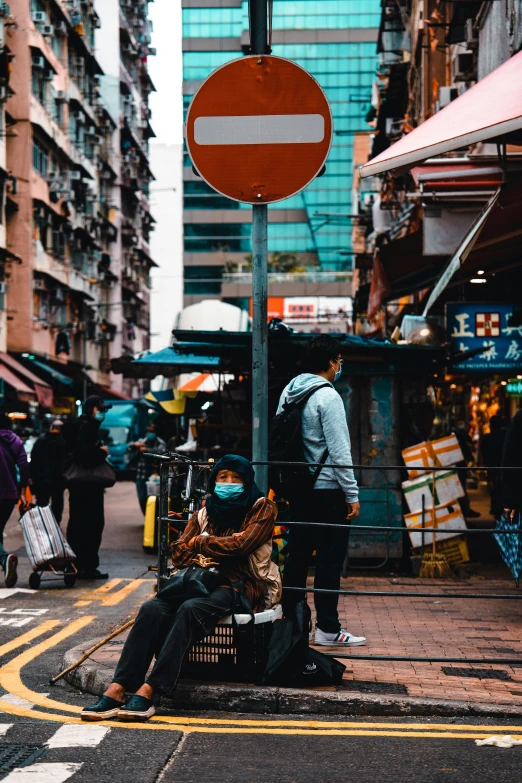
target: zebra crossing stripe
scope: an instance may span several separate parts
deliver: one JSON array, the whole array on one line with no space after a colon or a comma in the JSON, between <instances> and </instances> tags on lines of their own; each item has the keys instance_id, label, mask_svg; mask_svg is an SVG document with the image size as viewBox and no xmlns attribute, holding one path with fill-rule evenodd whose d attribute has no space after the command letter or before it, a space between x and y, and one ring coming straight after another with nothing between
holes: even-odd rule
<instances>
[{"instance_id":1,"label":"zebra crossing stripe","mask_svg":"<svg viewBox=\"0 0 522 783\"><path fill-rule=\"evenodd\" d=\"M14 694L8 693L0 697L0 714L2 711L2 702L6 704L11 704L17 706L24 707L27 709L32 709L35 707L35 703ZM42 693L38 695L46 697L50 694L48 693Z\"/></svg>"},{"instance_id":2,"label":"zebra crossing stripe","mask_svg":"<svg viewBox=\"0 0 522 783\"><path fill-rule=\"evenodd\" d=\"M106 735L110 732L110 728L102 726L64 724L55 732L45 744L50 748L81 747L95 747L100 744Z\"/></svg>"},{"instance_id":3,"label":"zebra crossing stripe","mask_svg":"<svg viewBox=\"0 0 522 783\"><path fill-rule=\"evenodd\" d=\"M9 773L6 777L2 779L2 783L64 783L82 767L82 763L37 763L24 768L18 768Z\"/></svg>"},{"instance_id":4,"label":"zebra crossing stripe","mask_svg":"<svg viewBox=\"0 0 522 783\"><path fill-rule=\"evenodd\" d=\"M11 728L13 724L0 724L0 736L3 735Z\"/></svg>"}]
</instances>

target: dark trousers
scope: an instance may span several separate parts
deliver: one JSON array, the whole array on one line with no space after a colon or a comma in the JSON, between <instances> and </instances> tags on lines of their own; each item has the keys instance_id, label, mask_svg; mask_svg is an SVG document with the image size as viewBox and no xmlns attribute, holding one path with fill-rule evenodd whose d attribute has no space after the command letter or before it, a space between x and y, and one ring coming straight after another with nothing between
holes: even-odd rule
<instances>
[{"instance_id":1,"label":"dark trousers","mask_svg":"<svg viewBox=\"0 0 522 783\"><path fill-rule=\"evenodd\" d=\"M141 510L145 516L148 496L147 489L147 480L139 478L135 479L138 498Z\"/></svg>"},{"instance_id":2,"label":"dark trousers","mask_svg":"<svg viewBox=\"0 0 522 783\"><path fill-rule=\"evenodd\" d=\"M96 486L87 488L83 487L70 487L69 492L69 503L70 513L67 531L67 540L76 555L75 565L81 571L91 572L97 569L99 565L99 550L101 543L104 526L104 488Z\"/></svg>"},{"instance_id":3,"label":"dark trousers","mask_svg":"<svg viewBox=\"0 0 522 783\"><path fill-rule=\"evenodd\" d=\"M0 566L5 571L8 554L3 545L4 535L4 531L7 523L17 502L15 499L2 499L0 502Z\"/></svg>"},{"instance_id":4,"label":"dark trousers","mask_svg":"<svg viewBox=\"0 0 522 783\"><path fill-rule=\"evenodd\" d=\"M182 665L191 646L212 633L219 618L231 613L234 605L234 594L232 589L220 587L207 598L182 598L168 601L157 596L143 604L124 646L113 681L123 686L127 692L133 693L145 682L165 694L171 694L175 689L180 673ZM147 679L146 674L155 654L155 664Z\"/></svg>"},{"instance_id":5,"label":"dark trousers","mask_svg":"<svg viewBox=\"0 0 522 783\"><path fill-rule=\"evenodd\" d=\"M288 556L284 569L283 586L302 587L306 586L308 571L314 550L316 551L314 588L339 590L342 565L347 553L349 534L348 528L344 529L312 526L291 526L289 531ZM308 521L349 525L346 519L347 505L343 492L339 490L316 489L292 505L291 521ZM314 600L317 616L317 627L327 633L337 633L341 627L338 617L338 594L333 595L314 593ZM286 616L292 619L296 603L306 597L304 591L283 591L283 609Z\"/></svg>"},{"instance_id":6,"label":"dark trousers","mask_svg":"<svg viewBox=\"0 0 522 783\"><path fill-rule=\"evenodd\" d=\"M46 506L50 504L52 512L58 524L60 524L63 516L64 500L64 487L62 482L48 482L46 483L33 485L33 490L39 506Z\"/></svg>"}]
</instances>

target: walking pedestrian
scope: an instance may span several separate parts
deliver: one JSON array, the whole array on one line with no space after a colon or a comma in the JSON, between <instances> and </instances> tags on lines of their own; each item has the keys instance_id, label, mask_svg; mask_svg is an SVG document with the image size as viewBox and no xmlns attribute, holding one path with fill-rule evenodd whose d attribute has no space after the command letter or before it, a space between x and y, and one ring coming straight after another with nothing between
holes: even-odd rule
<instances>
[{"instance_id":1,"label":"walking pedestrian","mask_svg":"<svg viewBox=\"0 0 522 783\"><path fill-rule=\"evenodd\" d=\"M51 424L50 429L36 440L31 453L30 469L32 490L39 506L46 506L50 504L52 512L59 525L62 519L64 503L64 493L65 485L63 477L64 462L66 457L65 442L62 434L63 424L62 420L56 419Z\"/></svg>"},{"instance_id":2,"label":"walking pedestrian","mask_svg":"<svg viewBox=\"0 0 522 783\"><path fill-rule=\"evenodd\" d=\"M513 417L508 428L505 440L502 461L502 468L520 468L520 470L502 470L502 501L505 514L513 520L518 519L520 524L520 514L522 510L522 410L521 407Z\"/></svg>"},{"instance_id":3,"label":"walking pedestrian","mask_svg":"<svg viewBox=\"0 0 522 783\"><path fill-rule=\"evenodd\" d=\"M316 551L314 588L339 591L342 565L347 553L349 532L347 525L359 515L358 487L352 468L326 467L321 469L312 489L302 492L291 501L291 520L343 525L343 528L294 526L289 530L288 557L285 565L283 583L284 587L305 587L312 554ZM301 409L301 426L305 460L312 463L327 462L342 465L352 464L351 444L343 401L333 385L341 376L343 362L340 343L330 335L321 335L309 341L304 354L304 372L294 378L281 394L278 410L279 414L286 403L298 403L307 398ZM341 627L338 614L338 594L314 593L314 600L317 614L315 644L329 646L358 646L366 643L365 637L358 637ZM293 619L296 604L306 596L299 591L286 591L283 595L283 608L286 616Z\"/></svg>"},{"instance_id":4,"label":"walking pedestrian","mask_svg":"<svg viewBox=\"0 0 522 783\"><path fill-rule=\"evenodd\" d=\"M467 486L467 482L469 475L469 471L464 467L471 467L474 463L474 450L472 438L470 436L465 421L459 421L455 432L455 436L461 449L465 461L457 463L456 471L464 493L463 497L458 500L463 514L466 519L477 518L481 516L479 512L471 508Z\"/></svg>"},{"instance_id":5,"label":"walking pedestrian","mask_svg":"<svg viewBox=\"0 0 522 783\"><path fill-rule=\"evenodd\" d=\"M147 432L145 437L129 445L128 450L128 460L127 467L131 470L136 470L135 480L138 499L142 513L145 514L146 510L148 495L147 488L147 482L151 474L154 470L154 463L153 458L145 457L145 452L151 452L157 454L163 454L166 450L166 444L156 433L155 425L152 423L147 426Z\"/></svg>"},{"instance_id":6,"label":"walking pedestrian","mask_svg":"<svg viewBox=\"0 0 522 783\"><path fill-rule=\"evenodd\" d=\"M69 488L69 520L67 530L67 539L76 556L76 564L79 579L107 579L109 574L98 571L99 561L99 553L104 525L104 486L93 483L86 484L74 483ZM101 443L99 435L100 426L105 416L105 412L112 406L105 404L102 398L96 395L90 395L82 404L82 415L70 425L69 431L66 435L66 449L73 463L86 468L94 468L107 460L108 448Z\"/></svg>"},{"instance_id":7,"label":"walking pedestrian","mask_svg":"<svg viewBox=\"0 0 522 783\"><path fill-rule=\"evenodd\" d=\"M8 521L19 498L21 498L23 504L27 504L26 489L29 478L29 472L27 456L21 439L11 431L11 420L5 412L0 412L0 564L5 575L5 583L7 587L13 587L17 581L17 571L18 559L15 554L8 554L3 545L5 528Z\"/></svg>"},{"instance_id":8,"label":"walking pedestrian","mask_svg":"<svg viewBox=\"0 0 522 783\"><path fill-rule=\"evenodd\" d=\"M506 435L502 425L502 417L495 415L489 420L490 432L483 436L480 448L484 466L488 468L487 475L487 483L491 500L490 513L497 519L502 515L502 502L499 470L493 469L501 466L504 443Z\"/></svg>"}]
</instances>

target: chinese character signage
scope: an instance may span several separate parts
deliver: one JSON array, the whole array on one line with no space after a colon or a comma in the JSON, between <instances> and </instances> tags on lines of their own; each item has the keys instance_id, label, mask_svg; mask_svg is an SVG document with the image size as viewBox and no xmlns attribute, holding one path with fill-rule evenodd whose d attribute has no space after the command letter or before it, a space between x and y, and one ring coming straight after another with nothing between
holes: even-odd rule
<instances>
[{"instance_id":1,"label":"chinese character signage","mask_svg":"<svg viewBox=\"0 0 522 783\"><path fill-rule=\"evenodd\" d=\"M458 371L481 372L508 372L519 371L522 367L522 324L518 325L520 319L513 319L513 305L450 303L446 304L446 318L447 336L452 342L455 353L470 351L479 348L485 348L484 352L454 366Z\"/></svg>"}]
</instances>

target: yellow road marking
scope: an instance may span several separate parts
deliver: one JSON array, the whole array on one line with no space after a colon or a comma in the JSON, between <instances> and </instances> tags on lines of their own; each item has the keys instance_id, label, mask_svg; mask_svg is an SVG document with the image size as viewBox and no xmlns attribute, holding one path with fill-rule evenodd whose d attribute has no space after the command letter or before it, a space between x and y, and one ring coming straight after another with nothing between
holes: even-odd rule
<instances>
[{"instance_id":1,"label":"yellow road marking","mask_svg":"<svg viewBox=\"0 0 522 783\"><path fill-rule=\"evenodd\" d=\"M176 731L184 733L251 734L282 735L331 736L395 737L463 739L484 739L492 735L490 730L486 733L462 733L430 731L426 732L396 730L392 729L372 731L361 729L342 730L316 729L255 728L229 727L208 727L189 725L170 725L158 723L129 723L114 721L103 721L101 725L121 729L132 729L160 731ZM2 712L22 717L61 723L76 724L82 723L81 719L66 715L31 710L7 703L2 703ZM512 735L516 739L522 738L517 735ZM456 727L448 725L452 729ZM326 721L323 726L328 725Z\"/></svg>"},{"instance_id":2,"label":"yellow road marking","mask_svg":"<svg viewBox=\"0 0 522 783\"><path fill-rule=\"evenodd\" d=\"M108 597L107 599L102 602L101 606L115 606L126 598L130 594L136 590L145 582L151 582L151 586L153 581L146 579L137 579L130 582L122 588Z\"/></svg>"},{"instance_id":3,"label":"yellow road marking","mask_svg":"<svg viewBox=\"0 0 522 783\"><path fill-rule=\"evenodd\" d=\"M128 580L121 578L115 578L110 580L95 590L89 591L82 593L82 598L75 602L74 606L79 607L83 607L91 604L95 601L100 601L102 606L114 606L121 602L130 594L139 588L142 583L152 581L147 579L136 579ZM115 591L112 589L123 582L128 582L120 589Z\"/></svg>"},{"instance_id":4,"label":"yellow road marking","mask_svg":"<svg viewBox=\"0 0 522 783\"><path fill-rule=\"evenodd\" d=\"M59 624L58 620L53 621L47 621L21 635L7 643L0 646L0 656L2 656L21 646L28 643L37 637L41 635Z\"/></svg>"},{"instance_id":5,"label":"yellow road marking","mask_svg":"<svg viewBox=\"0 0 522 783\"><path fill-rule=\"evenodd\" d=\"M113 587L122 582L124 578L114 578L109 580L99 587L92 592L97 595L105 593L111 591Z\"/></svg>"},{"instance_id":6,"label":"yellow road marking","mask_svg":"<svg viewBox=\"0 0 522 783\"><path fill-rule=\"evenodd\" d=\"M214 719L159 716L148 723L122 723L115 721L104 721L103 725L121 728L180 731L186 733L218 733L339 736L373 736L396 737L483 739L495 732L508 730L516 738L521 737L512 732L522 731L522 726L483 726L444 724L380 723L329 721L291 721ZM72 713L76 716L37 711L2 702L2 712L29 718L65 723L78 723L82 720L77 716L82 708L76 705L70 705L55 701L31 690L24 685L21 679L21 669L31 661L95 620L95 616L87 616L74 621L34 647L21 653L0 669L0 685L9 692L24 698L41 707ZM46 621L33 630L41 634L55 626L58 621Z\"/></svg>"}]
</instances>

